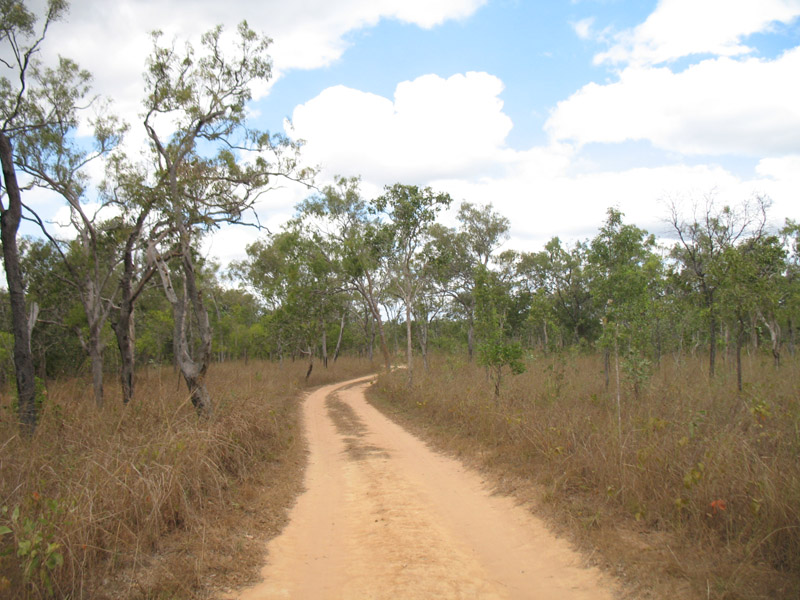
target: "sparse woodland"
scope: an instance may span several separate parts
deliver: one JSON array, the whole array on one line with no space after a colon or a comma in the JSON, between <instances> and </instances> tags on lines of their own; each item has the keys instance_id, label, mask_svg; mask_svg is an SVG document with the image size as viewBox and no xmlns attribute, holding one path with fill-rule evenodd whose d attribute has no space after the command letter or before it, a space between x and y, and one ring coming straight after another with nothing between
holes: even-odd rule
<instances>
[{"instance_id":1,"label":"sparse woodland","mask_svg":"<svg viewBox=\"0 0 800 600\"><path fill-rule=\"evenodd\" d=\"M0 308L0 595L14 597L189 597L206 590L200 579L229 568L183 548L190 575L170 580L154 558L182 531L191 539L228 527L220 515L241 509L237 495L248 482L267 480L298 442L295 394L303 387L382 369L374 401L451 450L479 455L492 467L542 486L544 500L588 547L600 547L609 564L621 555L650 587L659 585L647 558L604 541L601 533L619 529L664 535L687 559L657 553L660 570L687 581L692 597L733 598L797 597L800 588L800 363L796 355L800 309L800 224L788 220L780 229L769 226L769 198L753 197L729 207L708 196L665 208L666 238L658 240L610 207L594 238L569 244L554 236L538 253L507 249L510 221L496 211L413 183L396 183L374 199L363 196L358 177L342 177L318 189L297 143L249 126L246 109L253 83L270 79L269 40L242 23L237 31L210 30L196 49L154 33L144 76L141 123L121 123L110 104L92 95L90 74L66 58L51 66L38 60L49 24L65 15L66 3L50 0L43 15L14 0L0 0L2 76L0 88L1 225L6 282ZM246 258L223 269L203 258L199 244L223 223L258 225L253 207L281 179L310 186L293 219L248 247ZM75 236L61 239L24 201L32 186L49 189L69 207ZM132 150L122 144L127 131L139 127L146 133L146 147ZM40 225L41 236L20 237L17 229L24 218ZM97 160L106 168L103 182L89 180L88 167ZM81 122L92 124L92 139L76 136Z\"/></svg>"}]
</instances>

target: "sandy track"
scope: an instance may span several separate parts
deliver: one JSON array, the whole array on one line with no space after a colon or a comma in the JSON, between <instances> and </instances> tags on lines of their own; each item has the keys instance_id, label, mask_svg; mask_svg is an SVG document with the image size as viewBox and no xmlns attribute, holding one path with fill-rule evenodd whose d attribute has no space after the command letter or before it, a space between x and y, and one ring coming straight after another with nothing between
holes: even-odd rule
<instances>
[{"instance_id":1,"label":"sandy track","mask_svg":"<svg viewBox=\"0 0 800 600\"><path fill-rule=\"evenodd\" d=\"M612 584L595 569L581 568L581 559L564 541L554 537L538 519L506 497L493 496L477 474L464 468L459 462L433 452L366 402L363 393L369 377L322 388L305 399L304 418L311 453L305 480L306 490L290 513L290 525L268 545L268 563L262 571L263 583L231 596L243 600L283 598L319 600L446 598L515 599L612 599Z\"/></svg>"}]
</instances>

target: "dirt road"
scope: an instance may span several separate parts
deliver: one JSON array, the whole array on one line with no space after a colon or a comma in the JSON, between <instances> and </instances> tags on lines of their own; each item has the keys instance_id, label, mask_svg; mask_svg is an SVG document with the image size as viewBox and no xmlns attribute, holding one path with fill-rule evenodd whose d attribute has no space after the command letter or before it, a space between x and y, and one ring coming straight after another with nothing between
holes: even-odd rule
<instances>
[{"instance_id":1,"label":"dirt road","mask_svg":"<svg viewBox=\"0 0 800 600\"><path fill-rule=\"evenodd\" d=\"M464 468L459 462L436 453L366 403L363 393L368 378L322 388L308 397L304 405L304 418L310 449L305 492L290 513L290 522L283 534L269 543L263 583L231 596L243 600L283 598L321 600L470 598L491 599L612 599L612 584L595 569L581 568L581 559L566 543L550 534L542 523L507 497L493 496L477 474Z\"/></svg>"}]
</instances>

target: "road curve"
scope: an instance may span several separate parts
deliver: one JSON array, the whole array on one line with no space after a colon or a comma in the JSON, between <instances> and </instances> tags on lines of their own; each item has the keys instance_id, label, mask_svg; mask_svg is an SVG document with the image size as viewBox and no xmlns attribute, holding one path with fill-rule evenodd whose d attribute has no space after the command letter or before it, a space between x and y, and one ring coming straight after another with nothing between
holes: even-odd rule
<instances>
[{"instance_id":1,"label":"road curve","mask_svg":"<svg viewBox=\"0 0 800 600\"><path fill-rule=\"evenodd\" d=\"M363 378L321 388L306 398L303 413L310 453L304 491L290 513L290 522L282 534L270 542L262 583L229 596L243 600L289 599L327 600L465 598L498 599L609 600L614 597L612 582L595 569L583 567L581 557L547 530L543 523L509 498L493 495L479 476L456 461L435 452L364 401L364 390L371 378Z\"/></svg>"}]
</instances>

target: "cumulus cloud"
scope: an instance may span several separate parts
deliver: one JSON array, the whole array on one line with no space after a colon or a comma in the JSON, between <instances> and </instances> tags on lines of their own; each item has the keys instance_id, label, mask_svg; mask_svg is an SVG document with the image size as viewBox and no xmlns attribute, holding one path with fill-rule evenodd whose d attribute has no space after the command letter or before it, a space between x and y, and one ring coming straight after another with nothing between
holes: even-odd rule
<instances>
[{"instance_id":1,"label":"cumulus cloud","mask_svg":"<svg viewBox=\"0 0 800 600\"><path fill-rule=\"evenodd\" d=\"M763 180L743 180L722 167L710 165L668 165L660 167L586 173L574 173L574 159L564 148L550 147L525 153L515 171L499 178L485 178L481 180L442 180L434 183L435 187L446 190L456 199L480 203L492 202L495 208L511 220L512 247L522 250L539 250L551 237L558 236L563 240L572 241L593 237L605 219L608 207L618 207L625 215L625 219L661 237L670 233L665 222L668 202L673 199L698 199L714 190L721 202L736 203L758 192L768 194L773 190ZM775 209L787 209L784 202ZM543 160L549 167L541 168Z\"/></svg>"},{"instance_id":2,"label":"cumulus cloud","mask_svg":"<svg viewBox=\"0 0 800 600\"><path fill-rule=\"evenodd\" d=\"M628 140L649 140L659 148L689 154L740 154L754 156L782 155L800 152L800 53L796 47L774 60L717 58L705 60L676 74L666 67L650 68L631 66L620 72L618 81L604 85L590 83L556 106L545 125L546 131L554 140L569 140L581 144L593 142L616 143Z\"/></svg>"},{"instance_id":3,"label":"cumulus cloud","mask_svg":"<svg viewBox=\"0 0 800 600\"><path fill-rule=\"evenodd\" d=\"M706 54L731 57L750 53L754 50L742 41L751 34L767 31L777 23L790 23L800 16L800 1L796 0L690 0L660 0L656 9L641 25L615 34L610 49L595 56L595 63L650 65L672 61L689 55Z\"/></svg>"},{"instance_id":4,"label":"cumulus cloud","mask_svg":"<svg viewBox=\"0 0 800 600\"><path fill-rule=\"evenodd\" d=\"M330 87L308 102L297 107L293 114L293 135L306 141L305 157L313 163L322 163L330 172L348 174L356 164L366 178L385 181L408 180L415 181L447 176L485 172L503 162L510 152L505 147L505 139L512 126L511 120L502 110L503 104L499 97L504 85L497 77L484 73L470 72L445 79L436 75L427 75L398 84L393 100L342 86Z\"/></svg>"},{"instance_id":5,"label":"cumulus cloud","mask_svg":"<svg viewBox=\"0 0 800 600\"><path fill-rule=\"evenodd\" d=\"M322 177L335 173L363 175L365 196L378 194L383 184L401 181L426 185L450 193L456 202L489 203L512 220L512 247L534 251L555 234L569 241L594 236L611 205L626 213L626 219L659 235L668 234L666 201L678 198L699 199L713 190L720 201L734 204L757 193L771 196L775 201L774 214L781 218L792 213L798 187L795 174L800 166L790 160L762 159L754 177L743 177L715 164L686 165L674 160L663 166L602 171L584 162L579 145L590 141L619 142L629 139L656 138L675 148L729 148L746 126L754 128L753 138L790 148L794 142L779 142L781 134L791 136L785 115L762 104L748 114L746 99L739 106L732 91L730 114L723 119L724 108L717 106L712 86L698 83L712 76L702 71L688 74L695 79L677 85L669 69L629 69L618 89L611 86L588 86L578 94L587 94L584 105L560 106L548 124L551 144L522 151L507 148L505 138L512 125L498 97L503 88L501 80L484 73L469 73L445 79L431 74L399 85L392 99L340 86L329 89L294 111L295 135L308 139L307 154L326 167ZM730 74L761 87L772 101L795 105L798 98L740 71ZM700 117L717 119L700 132L691 117L698 104L703 107ZM667 86L675 86L686 98L664 106ZM737 124L737 119L750 114L761 117L757 124ZM652 111L674 114L673 120L661 124ZM768 134L764 115L775 116ZM793 64L781 64L782 73L795 68ZM743 65L728 59L720 59L732 67ZM757 69L762 63L752 58L750 66ZM738 127L723 137L725 127ZM578 144L561 141L575 138Z\"/></svg>"},{"instance_id":6,"label":"cumulus cloud","mask_svg":"<svg viewBox=\"0 0 800 600\"><path fill-rule=\"evenodd\" d=\"M59 39L58 45L46 44L44 51L54 56L58 53L73 58L96 74L98 81L113 83L109 90L140 90L141 74L150 45L149 32L156 29L163 30L167 40L177 38L198 43L201 34L220 23L231 30L243 19L254 29L267 34L273 39L271 54L278 72L322 67L339 58L347 46L344 36L352 31L376 25L381 19L394 19L429 29L452 19L463 19L473 14L487 0L344 0L337 2L322 0L296 0L289 2L266 0L255 3L244 0L174 0L170 2L159 0L121 0L111 3L100 0L85 0L73 4L66 22L55 24L50 35Z\"/></svg>"},{"instance_id":7,"label":"cumulus cloud","mask_svg":"<svg viewBox=\"0 0 800 600\"><path fill-rule=\"evenodd\" d=\"M351 32L376 25L381 19L393 19L428 29L452 19L463 19L473 14L487 0L343 0L335 3L325 0L262 1L230 0L223 2L216 0L119 0L112 2L101 0L83 0L72 3L66 20L54 24L42 49L43 58L51 64L59 55L71 58L94 75L94 92L114 100L114 111L130 123L139 123L142 110L142 75L151 47L150 32L157 29L163 32L162 44L173 40L188 41L198 48L203 33L220 24L232 32L240 21L247 20L250 27L271 37L273 41L269 51L274 63L273 79L270 83L257 82L253 88L256 99L268 94L272 84L283 74L294 69L311 69L323 67L339 59L348 46L346 35ZM139 147L146 141L141 127L134 127L129 134L131 147Z\"/></svg>"}]
</instances>

